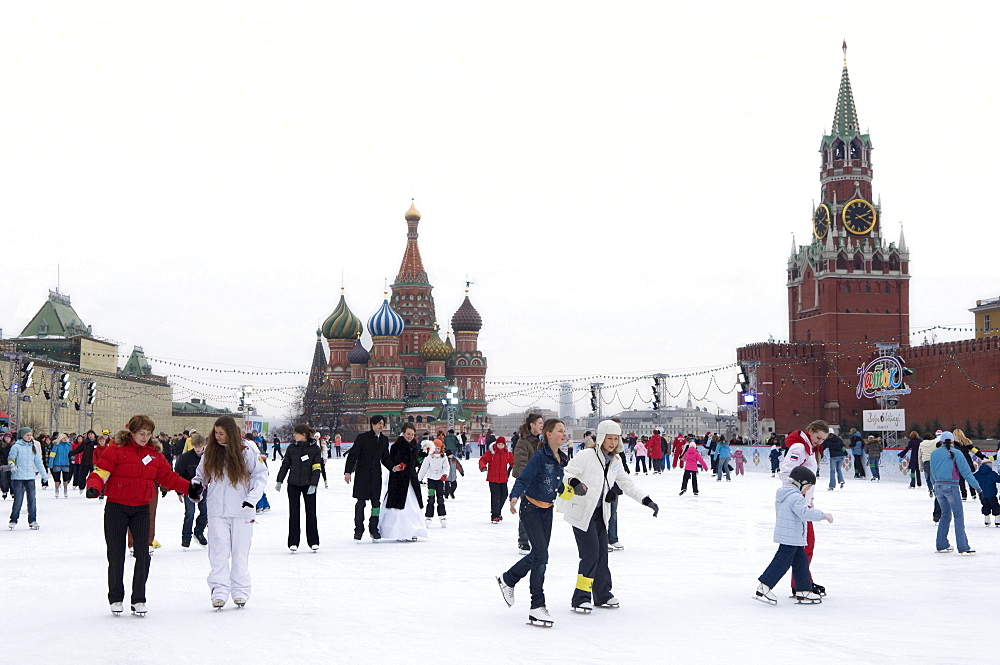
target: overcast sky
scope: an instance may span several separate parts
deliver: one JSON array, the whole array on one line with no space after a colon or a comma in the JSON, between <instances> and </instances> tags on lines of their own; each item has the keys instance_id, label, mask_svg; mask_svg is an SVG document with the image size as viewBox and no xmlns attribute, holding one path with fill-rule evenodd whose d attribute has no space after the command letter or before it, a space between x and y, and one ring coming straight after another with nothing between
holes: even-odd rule
<instances>
[{"instance_id":1,"label":"overcast sky","mask_svg":"<svg viewBox=\"0 0 1000 665\"><path fill-rule=\"evenodd\" d=\"M420 246L443 323L459 307L467 274L484 325L479 344L489 360L489 379L533 381L607 374L683 373L732 363L741 344L787 337L786 263L792 240L809 241L811 202L818 197L819 139L831 124L842 65L841 39L848 39L848 62L859 118L874 142L875 193L882 196L884 233L895 241L902 221L911 253L911 326L971 326L974 301L1000 295L994 264L996 234L992 200L998 178L998 49L988 5L897 2L800 3L589 3L585 2L415 3L107 1L0 4L0 208L8 249L0 318L5 337L18 334L58 281L96 335L143 348L149 356L199 367L308 370L317 328L337 304L343 274L349 306L366 322L381 304L384 279L394 279L405 247L405 213L413 196L421 213ZM177 376L179 399L203 391L216 405L234 405L233 384L288 388L303 376L226 377L153 362L154 371ZM500 414L534 403L538 394L495 401L491 410ZM281 416L288 397L271 394L261 412ZM691 379L698 393L709 387L707 375ZM938 339L970 338L971 332L942 332ZM710 393L727 410L735 399ZM635 385L621 393L627 407Z\"/></svg>"}]
</instances>

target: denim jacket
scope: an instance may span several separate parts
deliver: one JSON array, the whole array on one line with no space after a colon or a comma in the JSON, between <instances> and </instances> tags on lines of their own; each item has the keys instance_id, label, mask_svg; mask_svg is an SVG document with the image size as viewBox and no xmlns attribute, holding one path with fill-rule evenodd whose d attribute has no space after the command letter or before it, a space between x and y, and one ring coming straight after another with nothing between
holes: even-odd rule
<instances>
[{"instance_id":1,"label":"denim jacket","mask_svg":"<svg viewBox=\"0 0 1000 665\"><path fill-rule=\"evenodd\" d=\"M568 462L568 458L560 451L558 460L547 444L543 444L541 448L536 451L516 480L510 495L512 499L526 495L537 501L549 503L554 502L557 495L562 488L563 480L563 469Z\"/></svg>"}]
</instances>

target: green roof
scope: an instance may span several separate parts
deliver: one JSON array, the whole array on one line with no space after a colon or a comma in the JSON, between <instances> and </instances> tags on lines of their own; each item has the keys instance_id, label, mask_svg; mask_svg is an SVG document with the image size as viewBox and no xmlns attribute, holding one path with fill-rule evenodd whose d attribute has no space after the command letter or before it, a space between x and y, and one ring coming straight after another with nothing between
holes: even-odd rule
<instances>
[{"instance_id":1,"label":"green roof","mask_svg":"<svg viewBox=\"0 0 1000 665\"><path fill-rule=\"evenodd\" d=\"M56 291L50 291L48 299L21 332L20 337L47 336L63 336L90 335L91 331L82 321L73 308L69 297Z\"/></svg>"},{"instance_id":2,"label":"green roof","mask_svg":"<svg viewBox=\"0 0 1000 665\"><path fill-rule=\"evenodd\" d=\"M145 376L153 374L150 364L144 355L142 347L134 347L131 356L125 365L122 370L122 375L136 377L141 376Z\"/></svg>"}]
</instances>

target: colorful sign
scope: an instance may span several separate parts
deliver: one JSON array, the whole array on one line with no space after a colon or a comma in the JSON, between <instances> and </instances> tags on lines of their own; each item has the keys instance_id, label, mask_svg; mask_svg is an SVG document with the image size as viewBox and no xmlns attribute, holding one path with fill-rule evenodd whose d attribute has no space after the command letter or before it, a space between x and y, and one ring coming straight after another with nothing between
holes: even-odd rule
<instances>
[{"instance_id":1,"label":"colorful sign","mask_svg":"<svg viewBox=\"0 0 1000 665\"><path fill-rule=\"evenodd\" d=\"M858 369L859 379L856 393L858 398L875 398L909 394L912 390L903 383L903 365L895 356L883 356L875 359Z\"/></svg>"}]
</instances>

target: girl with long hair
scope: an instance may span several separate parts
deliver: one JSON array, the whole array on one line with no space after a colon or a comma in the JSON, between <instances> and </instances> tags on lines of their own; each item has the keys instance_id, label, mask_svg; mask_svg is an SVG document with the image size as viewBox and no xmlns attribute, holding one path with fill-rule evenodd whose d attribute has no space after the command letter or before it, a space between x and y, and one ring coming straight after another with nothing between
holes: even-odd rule
<instances>
[{"instance_id":1,"label":"girl with long hair","mask_svg":"<svg viewBox=\"0 0 1000 665\"><path fill-rule=\"evenodd\" d=\"M244 440L233 416L222 416L216 420L213 428L206 438L206 447L192 483L204 486L208 518L208 551L211 568L207 581L210 588L213 608L221 609L230 597L238 607L243 607L250 597L251 583L248 559L255 519L255 506L263 494L268 476L267 466L259 458L259 451L252 441Z\"/></svg>"},{"instance_id":2,"label":"girl with long hair","mask_svg":"<svg viewBox=\"0 0 1000 665\"><path fill-rule=\"evenodd\" d=\"M979 485L965 457L959 452L953 449L955 438L951 432L943 432L940 437L941 446L932 452L930 458L930 476L933 480L933 487L941 512L936 538L936 552L941 553L948 553L953 551L948 540L950 525L954 514L955 533L959 554L968 555L975 554L975 550L971 549L968 542L965 529L963 504L958 488L958 478L964 478L972 488L979 490Z\"/></svg>"}]
</instances>

